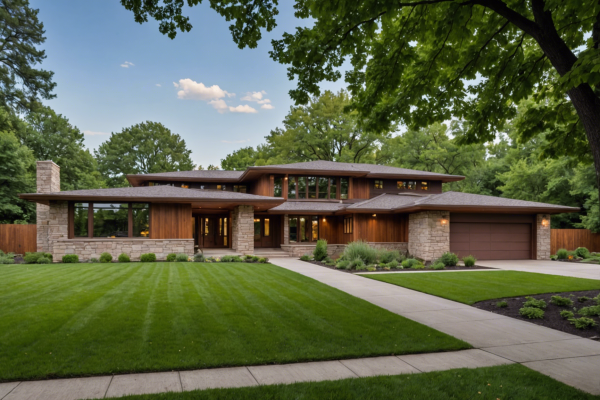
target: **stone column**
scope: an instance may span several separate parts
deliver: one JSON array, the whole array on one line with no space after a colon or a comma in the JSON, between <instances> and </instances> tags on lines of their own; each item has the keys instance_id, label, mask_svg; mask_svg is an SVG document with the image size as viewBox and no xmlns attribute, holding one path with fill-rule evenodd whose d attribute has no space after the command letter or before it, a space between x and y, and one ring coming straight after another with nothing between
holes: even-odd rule
<instances>
[{"instance_id":1,"label":"stone column","mask_svg":"<svg viewBox=\"0 0 600 400\"><path fill-rule=\"evenodd\" d=\"M253 254L254 250L254 211L253 206L243 205L235 207L232 214L232 248L237 252L245 255L248 254Z\"/></svg>"},{"instance_id":2,"label":"stone column","mask_svg":"<svg viewBox=\"0 0 600 400\"><path fill-rule=\"evenodd\" d=\"M536 217L537 257L535 257L539 260L549 260L551 251L551 229L550 225L551 220L550 215L544 214L537 214Z\"/></svg>"},{"instance_id":3,"label":"stone column","mask_svg":"<svg viewBox=\"0 0 600 400\"><path fill-rule=\"evenodd\" d=\"M411 256L422 259L427 262L433 261L438 258L445 252L450 251L449 242L449 232L450 216L448 211L425 211L423 212L409 214L409 232L408 251ZM443 219L446 224L441 224Z\"/></svg>"},{"instance_id":4,"label":"stone column","mask_svg":"<svg viewBox=\"0 0 600 400\"><path fill-rule=\"evenodd\" d=\"M60 192L60 167L52 161L37 161L37 193L45 193ZM48 227L50 219L50 206L37 203L36 208L37 238L37 251L51 252L49 241L49 231Z\"/></svg>"},{"instance_id":5,"label":"stone column","mask_svg":"<svg viewBox=\"0 0 600 400\"><path fill-rule=\"evenodd\" d=\"M289 243L289 216L288 214L284 214L283 217L283 243L286 245L290 244Z\"/></svg>"}]
</instances>

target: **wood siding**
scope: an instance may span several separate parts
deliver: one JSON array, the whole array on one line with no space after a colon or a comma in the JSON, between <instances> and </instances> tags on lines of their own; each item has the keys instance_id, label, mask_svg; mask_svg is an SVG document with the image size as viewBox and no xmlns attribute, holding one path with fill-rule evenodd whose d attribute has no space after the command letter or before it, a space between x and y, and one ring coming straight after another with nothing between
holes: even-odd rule
<instances>
[{"instance_id":1,"label":"wood siding","mask_svg":"<svg viewBox=\"0 0 600 400\"><path fill-rule=\"evenodd\" d=\"M24 225L22 224L0 224L0 249L6 253L11 252L18 254L25 254L25 252L37 252L37 225L33 224Z\"/></svg>"},{"instance_id":2,"label":"wood siding","mask_svg":"<svg viewBox=\"0 0 600 400\"><path fill-rule=\"evenodd\" d=\"M408 214L377 214L374 218L372 214L354 214L354 234L355 240L364 240L370 242L408 242Z\"/></svg>"},{"instance_id":3,"label":"wood siding","mask_svg":"<svg viewBox=\"0 0 600 400\"><path fill-rule=\"evenodd\" d=\"M590 230L584 229L551 229L551 254L556 254L557 250L564 248L567 250L574 250L579 247L585 247L592 252L600 252L600 234L591 232Z\"/></svg>"},{"instance_id":4,"label":"wood siding","mask_svg":"<svg viewBox=\"0 0 600 400\"><path fill-rule=\"evenodd\" d=\"M249 193L257 195L268 196L273 196L273 187L271 177L271 175L262 175L258 180L254 182Z\"/></svg>"},{"instance_id":5,"label":"wood siding","mask_svg":"<svg viewBox=\"0 0 600 400\"><path fill-rule=\"evenodd\" d=\"M192 211L191 204L155 204L150 205L150 239L188 239L193 238Z\"/></svg>"},{"instance_id":6,"label":"wood siding","mask_svg":"<svg viewBox=\"0 0 600 400\"><path fill-rule=\"evenodd\" d=\"M373 184L372 180L364 178L352 178L351 197L349 198L356 199L369 199L371 191L370 190Z\"/></svg>"}]
</instances>

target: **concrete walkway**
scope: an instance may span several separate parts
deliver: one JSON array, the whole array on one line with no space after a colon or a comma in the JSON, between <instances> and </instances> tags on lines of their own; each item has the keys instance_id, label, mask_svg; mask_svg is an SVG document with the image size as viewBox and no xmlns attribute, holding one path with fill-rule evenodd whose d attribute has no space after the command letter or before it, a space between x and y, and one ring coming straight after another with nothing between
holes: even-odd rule
<instances>
[{"instance_id":1,"label":"concrete walkway","mask_svg":"<svg viewBox=\"0 0 600 400\"><path fill-rule=\"evenodd\" d=\"M491 261L477 261L478 265L507 270L542 273L565 276L593 279L600 280L600 265L554 261L548 260L508 260L504 261L500 260L495 260Z\"/></svg>"},{"instance_id":2,"label":"concrete walkway","mask_svg":"<svg viewBox=\"0 0 600 400\"><path fill-rule=\"evenodd\" d=\"M597 374L600 369L600 342L594 341L479 309L460 303L382 282L318 266L291 258L272 260L274 264L312 278L398 314L468 342L476 348L524 365L569 385L576 387L587 392L600 395L600 379ZM560 265L555 270L567 276L569 266ZM524 266L532 270L527 272L543 272L538 265ZM600 266L591 266L599 270Z\"/></svg>"}]
</instances>

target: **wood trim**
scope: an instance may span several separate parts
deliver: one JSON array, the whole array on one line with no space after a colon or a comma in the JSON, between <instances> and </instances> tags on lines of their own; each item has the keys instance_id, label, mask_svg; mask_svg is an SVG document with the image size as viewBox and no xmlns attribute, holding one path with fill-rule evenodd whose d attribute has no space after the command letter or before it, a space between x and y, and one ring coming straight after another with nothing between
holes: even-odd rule
<instances>
[{"instance_id":1,"label":"wood trim","mask_svg":"<svg viewBox=\"0 0 600 400\"><path fill-rule=\"evenodd\" d=\"M88 236L89 238L93 238L93 204L95 204L91 202L89 203L88 204Z\"/></svg>"},{"instance_id":2,"label":"wood trim","mask_svg":"<svg viewBox=\"0 0 600 400\"><path fill-rule=\"evenodd\" d=\"M269 180L269 190L268 192L270 197L274 197L274 181L275 177L274 175L270 175Z\"/></svg>"},{"instance_id":3,"label":"wood trim","mask_svg":"<svg viewBox=\"0 0 600 400\"><path fill-rule=\"evenodd\" d=\"M338 177L336 179L336 200L340 200L341 198L341 179L342 178Z\"/></svg>"},{"instance_id":4,"label":"wood trim","mask_svg":"<svg viewBox=\"0 0 600 400\"><path fill-rule=\"evenodd\" d=\"M133 222L132 203L128 203L128 236L129 238L133 237Z\"/></svg>"},{"instance_id":5,"label":"wood trim","mask_svg":"<svg viewBox=\"0 0 600 400\"><path fill-rule=\"evenodd\" d=\"M287 173L283 178L282 191L282 196L287 202L288 196L288 184L289 178Z\"/></svg>"},{"instance_id":6,"label":"wood trim","mask_svg":"<svg viewBox=\"0 0 600 400\"><path fill-rule=\"evenodd\" d=\"M349 177L348 190L348 199L352 199L354 198L353 195L353 177Z\"/></svg>"}]
</instances>

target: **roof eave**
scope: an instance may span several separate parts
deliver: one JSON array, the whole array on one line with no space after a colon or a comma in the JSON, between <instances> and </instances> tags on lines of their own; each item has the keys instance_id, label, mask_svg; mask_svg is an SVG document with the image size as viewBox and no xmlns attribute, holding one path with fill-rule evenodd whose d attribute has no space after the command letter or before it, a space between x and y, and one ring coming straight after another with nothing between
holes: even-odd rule
<instances>
[{"instance_id":1,"label":"roof eave","mask_svg":"<svg viewBox=\"0 0 600 400\"><path fill-rule=\"evenodd\" d=\"M436 211L466 212L475 213L487 213L491 212L498 213L535 214L533 213L553 214L570 213L580 211L580 208L574 207L547 207L525 206L496 206L474 205L440 205L418 204L417 205L413 205L395 208L391 211L396 212Z\"/></svg>"}]
</instances>

